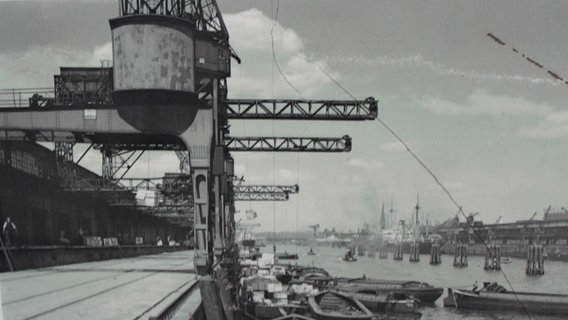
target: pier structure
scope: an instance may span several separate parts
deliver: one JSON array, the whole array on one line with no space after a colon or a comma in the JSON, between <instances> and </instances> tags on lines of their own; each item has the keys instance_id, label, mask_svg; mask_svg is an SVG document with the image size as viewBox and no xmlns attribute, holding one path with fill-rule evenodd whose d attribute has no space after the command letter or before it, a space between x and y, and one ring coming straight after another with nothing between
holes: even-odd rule
<instances>
[{"instance_id":1,"label":"pier structure","mask_svg":"<svg viewBox=\"0 0 568 320\"><path fill-rule=\"evenodd\" d=\"M501 270L501 247L493 243L488 246L488 249L485 256L484 269L484 270L489 271L497 271Z\"/></svg>"},{"instance_id":2,"label":"pier structure","mask_svg":"<svg viewBox=\"0 0 568 320\"><path fill-rule=\"evenodd\" d=\"M419 246L417 242L414 242L410 244L410 249L409 262L419 262L420 260L420 253Z\"/></svg>"},{"instance_id":3,"label":"pier structure","mask_svg":"<svg viewBox=\"0 0 568 320\"><path fill-rule=\"evenodd\" d=\"M468 266L468 248L467 244L457 243L455 246L454 259L453 266L459 268L463 268Z\"/></svg>"},{"instance_id":4,"label":"pier structure","mask_svg":"<svg viewBox=\"0 0 568 320\"><path fill-rule=\"evenodd\" d=\"M526 275L532 276L539 275L544 275L544 249L542 245L537 244L533 244L528 247L527 252L527 258Z\"/></svg>"},{"instance_id":5,"label":"pier structure","mask_svg":"<svg viewBox=\"0 0 568 320\"><path fill-rule=\"evenodd\" d=\"M179 221L192 229L194 272L199 275L204 315L209 319L232 319L230 287L237 281L235 266L237 255L235 236L234 201L286 200L291 192L277 188L268 192L235 192L234 161L230 152L349 152L352 146L350 137L236 137L229 134L229 120L374 120L378 115L377 101L373 98L357 101L352 100L228 99L227 79L231 73L231 60L241 61L229 44L229 34L215 0L192 1L178 0L153 1L145 0L120 0L119 16L110 20L113 49L113 63L99 68L61 68L61 74L56 76L52 98L48 92L29 93L26 105L26 92L14 93L14 105L0 109L0 140L21 143L54 142L57 168L57 184L70 192L104 192L120 190L134 191L125 187L125 175L144 151L175 151L181 163L181 173L167 181L183 190L172 193L182 200L159 212L150 212L173 218L175 212ZM78 179L73 164L80 162L74 158L73 149L77 143L90 144L89 148L100 150L102 157L102 176L98 179ZM118 204L130 207L132 201Z\"/></svg>"},{"instance_id":6,"label":"pier structure","mask_svg":"<svg viewBox=\"0 0 568 320\"><path fill-rule=\"evenodd\" d=\"M442 263L440 246L436 241L433 245L432 243L430 258L430 264L433 265L438 265Z\"/></svg>"},{"instance_id":7,"label":"pier structure","mask_svg":"<svg viewBox=\"0 0 568 320\"><path fill-rule=\"evenodd\" d=\"M385 241L384 241L381 246L379 252L379 258L382 259L387 259L388 257L388 243Z\"/></svg>"},{"instance_id":8,"label":"pier structure","mask_svg":"<svg viewBox=\"0 0 568 320\"><path fill-rule=\"evenodd\" d=\"M393 260L403 260L404 253L403 252L403 245L401 241L398 241L395 243L393 255Z\"/></svg>"}]
</instances>

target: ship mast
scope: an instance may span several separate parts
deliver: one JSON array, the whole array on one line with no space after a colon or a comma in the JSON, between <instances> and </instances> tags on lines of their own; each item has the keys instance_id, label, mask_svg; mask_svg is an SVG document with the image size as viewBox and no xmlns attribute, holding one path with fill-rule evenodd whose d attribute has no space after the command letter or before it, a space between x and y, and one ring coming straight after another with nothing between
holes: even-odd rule
<instances>
[{"instance_id":1,"label":"ship mast","mask_svg":"<svg viewBox=\"0 0 568 320\"><path fill-rule=\"evenodd\" d=\"M418 229L419 219L419 208L420 210L419 203L419 195L417 195L417 203L415 207L415 214L414 231L414 242L416 242L418 236L417 227Z\"/></svg>"}]
</instances>

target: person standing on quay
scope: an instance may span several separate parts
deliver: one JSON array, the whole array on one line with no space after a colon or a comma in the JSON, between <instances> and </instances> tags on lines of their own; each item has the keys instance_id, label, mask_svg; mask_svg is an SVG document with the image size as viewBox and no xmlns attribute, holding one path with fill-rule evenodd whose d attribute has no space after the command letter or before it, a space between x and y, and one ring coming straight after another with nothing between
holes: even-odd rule
<instances>
[{"instance_id":1,"label":"person standing on quay","mask_svg":"<svg viewBox=\"0 0 568 320\"><path fill-rule=\"evenodd\" d=\"M3 230L3 234L5 241L5 245L8 246L12 246L13 238L15 234L17 231L17 229L14 223L12 222L10 217L7 217L6 221L4 222L2 232Z\"/></svg>"}]
</instances>

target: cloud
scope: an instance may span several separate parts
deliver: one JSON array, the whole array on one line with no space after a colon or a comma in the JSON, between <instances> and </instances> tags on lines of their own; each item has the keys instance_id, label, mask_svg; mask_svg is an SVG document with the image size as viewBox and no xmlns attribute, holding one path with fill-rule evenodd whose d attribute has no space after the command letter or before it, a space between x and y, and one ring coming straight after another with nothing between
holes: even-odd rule
<instances>
[{"instance_id":1,"label":"cloud","mask_svg":"<svg viewBox=\"0 0 568 320\"><path fill-rule=\"evenodd\" d=\"M348 165L352 167L367 169L376 169L384 167L384 163L381 162L377 160L369 160L358 158L352 158L348 160Z\"/></svg>"},{"instance_id":2,"label":"cloud","mask_svg":"<svg viewBox=\"0 0 568 320\"><path fill-rule=\"evenodd\" d=\"M486 81L524 82L533 85L544 85L557 86L563 84L563 82L548 78L542 78L525 76L513 74L502 74L469 70L462 70L451 67L425 59L422 55L418 54L404 57L395 57L381 56L370 58L362 56L353 56L349 57L336 55L327 57L324 59L331 64L353 64L400 69L403 68L424 68L440 76L453 77L472 80L477 82Z\"/></svg>"},{"instance_id":3,"label":"cloud","mask_svg":"<svg viewBox=\"0 0 568 320\"><path fill-rule=\"evenodd\" d=\"M520 130L519 133L520 136L528 138L541 139L551 139L564 138L568 137L568 111L556 111L558 112L553 112L547 115L545 119L535 126L531 128L525 128Z\"/></svg>"},{"instance_id":4,"label":"cloud","mask_svg":"<svg viewBox=\"0 0 568 320\"><path fill-rule=\"evenodd\" d=\"M395 141L393 142L385 143L379 146L379 149L382 151L396 153L406 151L406 147L400 142L399 141Z\"/></svg>"},{"instance_id":5,"label":"cloud","mask_svg":"<svg viewBox=\"0 0 568 320\"><path fill-rule=\"evenodd\" d=\"M427 97L420 102L422 107L437 114L464 115L489 115L498 117L505 115L545 115L549 113L554 109L550 106L541 104L527 100L521 96L515 97L504 95L491 94L484 90L477 90L468 96L465 102L460 104L435 97Z\"/></svg>"},{"instance_id":6,"label":"cloud","mask_svg":"<svg viewBox=\"0 0 568 320\"><path fill-rule=\"evenodd\" d=\"M31 47L22 53L10 53L0 54L0 88L20 88L43 87L49 87L53 85L53 76L59 73L59 67L73 67L77 66L90 67L96 67L101 65L100 60L112 60L112 46L110 41L106 43L95 47L92 51L82 50L75 50L46 46L37 46Z\"/></svg>"},{"instance_id":7,"label":"cloud","mask_svg":"<svg viewBox=\"0 0 568 320\"><path fill-rule=\"evenodd\" d=\"M91 65L99 63L106 60L112 62L113 57L112 46L112 42L110 41L100 46L96 46L94 50L93 49L92 57L89 62Z\"/></svg>"},{"instance_id":8,"label":"cloud","mask_svg":"<svg viewBox=\"0 0 568 320\"><path fill-rule=\"evenodd\" d=\"M231 44L238 54L244 58L241 65L233 64L233 74L229 81L229 86L233 88L232 94L250 97L291 97L296 98L321 96L325 90L330 88L332 80L327 77L321 69L326 70L334 79L339 79L339 74L328 71L331 69L325 61L311 58L298 34L293 30L276 23L256 8L238 13L225 15L225 21L231 31ZM274 55L279 66L273 60L271 30L273 30L274 42ZM278 66L282 72L284 76L279 73ZM298 90L299 94L290 84Z\"/></svg>"}]
</instances>

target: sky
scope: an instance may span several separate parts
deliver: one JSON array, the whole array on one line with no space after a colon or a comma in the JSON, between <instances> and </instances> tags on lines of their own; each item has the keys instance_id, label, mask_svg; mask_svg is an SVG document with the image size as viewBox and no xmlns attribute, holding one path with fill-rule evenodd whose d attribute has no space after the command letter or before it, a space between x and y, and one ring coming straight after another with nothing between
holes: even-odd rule
<instances>
[{"instance_id":1,"label":"sky","mask_svg":"<svg viewBox=\"0 0 568 320\"><path fill-rule=\"evenodd\" d=\"M568 1L490 0L468 1L298 0L220 0L219 5L230 34L230 43L242 60L242 64L232 63L232 75L228 82L229 98L351 99L351 95L360 99L372 96L379 100L379 117L399 135L432 171L467 213L479 212L478 218L491 224L501 215L503 223L527 219L536 211L542 219L545 207L568 207L568 147L568 86L552 78L547 70L568 78L567 53ZM300 192L285 203L237 202L237 210L256 209L262 231L305 230L312 224L346 231L359 229L364 223L377 224L383 203L389 210L391 203L399 219L409 220L418 197L425 219L440 222L456 215L457 208L429 174L379 122L319 121L249 121L231 121L231 135L340 137L348 133L353 139L353 150L348 153L313 154L307 153L234 153L237 176L244 176L246 184L300 184ZM0 2L0 88L40 87L51 86L60 66L99 66L101 60L112 58L108 19L117 16L117 1L39 1ZM132 169L131 176L153 177L178 168L173 154L153 153L144 156ZM92 152L80 163L100 173L100 155ZM491 32L507 44L501 46L486 34ZM539 68L525 59L522 53L544 66ZM290 84L280 74L277 64Z\"/></svg>"}]
</instances>

